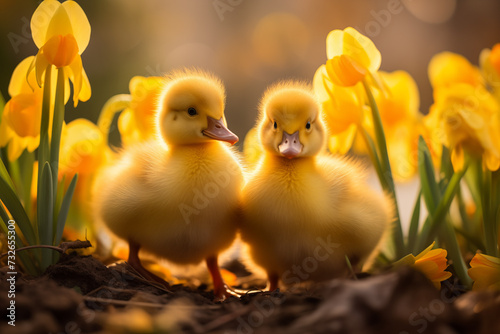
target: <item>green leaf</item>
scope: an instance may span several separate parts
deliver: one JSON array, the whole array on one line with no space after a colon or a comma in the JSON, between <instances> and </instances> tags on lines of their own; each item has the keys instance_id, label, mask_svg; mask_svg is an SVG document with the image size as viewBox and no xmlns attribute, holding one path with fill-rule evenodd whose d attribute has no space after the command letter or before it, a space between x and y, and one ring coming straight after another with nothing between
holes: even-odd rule
<instances>
[{"instance_id":1,"label":"green leaf","mask_svg":"<svg viewBox=\"0 0 500 334\"><path fill-rule=\"evenodd\" d=\"M416 242L418 234L420 216L422 191L420 189L419 191L413 211L411 218L408 237L408 248L406 252L411 253L415 251L414 249Z\"/></svg>"},{"instance_id":2,"label":"green leaf","mask_svg":"<svg viewBox=\"0 0 500 334\"><path fill-rule=\"evenodd\" d=\"M38 224L41 244L46 245L52 245L53 235L53 217L54 207L52 181L52 171L49 163L46 161L42 168L42 178L40 184L40 190L38 193L38 201L37 205L38 213Z\"/></svg>"},{"instance_id":3,"label":"green leaf","mask_svg":"<svg viewBox=\"0 0 500 334\"><path fill-rule=\"evenodd\" d=\"M33 259L27 252L19 252L15 254L20 261L21 266L30 274L35 275L39 274L39 271L35 268L37 268L36 263ZM7 237L9 235L8 223L10 219L7 213L1 204L0 207L0 218L4 224L0 224L0 227ZM16 229L15 239L16 245L16 249L26 246L23 241L18 234L19 226L17 226Z\"/></svg>"},{"instance_id":4,"label":"green leaf","mask_svg":"<svg viewBox=\"0 0 500 334\"><path fill-rule=\"evenodd\" d=\"M15 190L14 184L11 178L3 161L3 160L0 159L0 176L7 184L12 190L12 191L16 191Z\"/></svg>"},{"instance_id":5,"label":"green leaf","mask_svg":"<svg viewBox=\"0 0 500 334\"><path fill-rule=\"evenodd\" d=\"M3 177L0 177L0 199L7 208L18 225L22 233L30 245L35 245L37 242L37 238L34 231L29 219L19 199L14 191L4 179Z\"/></svg>"},{"instance_id":6,"label":"green leaf","mask_svg":"<svg viewBox=\"0 0 500 334\"><path fill-rule=\"evenodd\" d=\"M55 238L53 244L57 246L60 242L68 214L70 206L78 178L77 174L75 174L67 190L63 200L61 206L57 220L56 231Z\"/></svg>"},{"instance_id":7,"label":"green leaf","mask_svg":"<svg viewBox=\"0 0 500 334\"><path fill-rule=\"evenodd\" d=\"M5 105L5 100L3 95L0 90L0 120L2 117Z\"/></svg>"},{"instance_id":8,"label":"green leaf","mask_svg":"<svg viewBox=\"0 0 500 334\"><path fill-rule=\"evenodd\" d=\"M428 210L431 214L435 211L437 204L440 199L440 190L435 178L435 172L429 150L422 136L419 137L418 150L419 172L422 193Z\"/></svg>"},{"instance_id":9,"label":"green leaf","mask_svg":"<svg viewBox=\"0 0 500 334\"><path fill-rule=\"evenodd\" d=\"M460 185L460 182L468 167L469 161L467 160L464 166L464 169L458 172L454 173L437 207L434 212L429 213L430 219L426 220L423 226L422 230L418 239L417 250L418 251L425 249L426 245L430 244L435 237L439 226L442 224L448 212L453 199Z\"/></svg>"},{"instance_id":10,"label":"green leaf","mask_svg":"<svg viewBox=\"0 0 500 334\"><path fill-rule=\"evenodd\" d=\"M38 225L40 237L40 243L43 245L51 245L54 237L53 222L54 202L52 172L49 162L45 162L42 168L42 178L39 183L39 188L37 202ZM48 249L41 249L41 257L42 270L45 270L52 262L52 251Z\"/></svg>"}]
</instances>

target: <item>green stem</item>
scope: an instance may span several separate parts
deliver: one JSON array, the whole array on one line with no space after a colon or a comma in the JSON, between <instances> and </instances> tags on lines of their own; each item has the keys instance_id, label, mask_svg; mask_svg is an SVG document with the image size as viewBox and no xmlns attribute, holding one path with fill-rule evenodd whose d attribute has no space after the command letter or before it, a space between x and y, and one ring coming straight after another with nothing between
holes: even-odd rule
<instances>
[{"instance_id":1,"label":"green stem","mask_svg":"<svg viewBox=\"0 0 500 334\"><path fill-rule=\"evenodd\" d=\"M438 205L434 213L430 213L432 219L428 219L424 224L419 237L417 245L417 251L423 250L426 246L430 244L434 238L437 230L439 226L443 221L447 214L452 201L460 184L460 182L468 167L468 162L467 160L462 171L454 173L447 187L445 192Z\"/></svg>"},{"instance_id":2,"label":"green stem","mask_svg":"<svg viewBox=\"0 0 500 334\"><path fill-rule=\"evenodd\" d=\"M483 215L484 233L485 242L486 248L486 254L493 256L497 256L497 245L496 222L495 215L492 211L492 173L487 169L482 172L483 176L482 180L483 184L481 196L481 202Z\"/></svg>"},{"instance_id":3,"label":"green stem","mask_svg":"<svg viewBox=\"0 0 500 334\"><path fill-rule=\"evenodd\" d=\"M378 107L366 79L362 81L369 103L372 115L375 134L381 168L383 172L383 175L379 175L379 179L383 187L385 183L393 200L395 215L395 221L393 232L393 241L395 246L396 256L399 259L405 255L404 237L402 229L400 216L397 199L395 186L388 155L387 146L382 123Z\"/></svg>"},{"instance_id":4,"label":"green stem","mask_svg":"<svg viewBox=\"0 0 500 334\"><path fill-rule=\"evenodd\" d=\"M411 219L410 224L408 235L408 244L407 253L412 253L414 250L418 234L420 215L421 208L421 204L422 190L419 190L416 201L413 211Z\"/></svg>"},{"instance_id":5,"label":"green stem","mask_svg":"<svg viewBox=\"0 0 500 334\"><path fill-rule=\"evenodd\" d=\"M56 198L58 186L58 170L59 160L60 144L62 128L64 119L64 87L65 83L64 70L62 69L57 69L58 74L57 77L56 92L54 106L54 116L52 128L52 135L50 145L50 162L52 171L52 175L54 203L56 203Z\"/></svg>"},{"instance_id":6,"label":"green stem","mask_svg":"<svg viewBox=\"0 0 500 334\"><path fill-rule=\"evenodd\" d=\"M365 144L368 148L368 152L371 160L376 172L379 179L382 187L385 191L390 192L390 188L385 179L381 165L376 150L374 143L372 139L364 127L360 126L358 128L358 132L361 136Z\"/></svg>"},{"instance_id":7,"label":"green stem","mask_svg":"<svg viewBox=\"0 0 500 334\"><path fill-rule=\"evenodd\" d=\"M455 232L451 222L447 219L444 224L443 236L447 251L448 251L449 257L453 262L453 266L457 275L463 284L470 288L472 287L472 281L467 272L467 266L462 257L459 246L457 241Z\"/></svg>"}]
</instances>

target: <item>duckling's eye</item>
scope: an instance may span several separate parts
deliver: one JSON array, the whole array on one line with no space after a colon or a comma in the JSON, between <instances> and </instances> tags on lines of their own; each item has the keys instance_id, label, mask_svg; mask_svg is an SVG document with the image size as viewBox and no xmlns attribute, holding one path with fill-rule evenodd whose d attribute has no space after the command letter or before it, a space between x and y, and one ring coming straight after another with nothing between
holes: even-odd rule
<instances>
[{"instance_id":1,"label":"duckling's eye","mask_svg":"<svg viewBox=\"0 0 500 334\"><path fill-rule=\"evenodd\" d=\"M192 107L188 108L188 113L190 116L194 116L198 114L196 109Z\"/></svg>"},{"instance_id":2,"label":"duckling's eye","mask_svg":"<svg viewBox=\"0 0 500 334\"><path fill-rule=\"evenodd\" d=\"M274 121L274 126L273 124L275 130L276 129L277 129L278 126L276 121Z\"/></svg>"},{"instance_id":3,"label":"duckling's eye","mask_svg":"<svg viewBox=\"0 0 500 334\"><path fill-rule=\"evenodd\" d=\"M311 127L311 124L309 120L306 124L306 128L308 131Z\"/></svg>"}]
</instances>

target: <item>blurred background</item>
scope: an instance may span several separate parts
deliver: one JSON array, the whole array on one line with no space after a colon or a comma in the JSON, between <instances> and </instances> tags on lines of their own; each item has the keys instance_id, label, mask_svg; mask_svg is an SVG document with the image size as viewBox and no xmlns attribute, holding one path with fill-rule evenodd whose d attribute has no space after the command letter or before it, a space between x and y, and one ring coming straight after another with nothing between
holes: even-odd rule
<instances>
[{"instance_id":1,"label":"blurred background","mask_svg":"<svg viewBox=\"0 0 500 334\"><path fill-rule=\"evenodd\" d=\"M500 42L500 0L360 0L352 1L330 0L176 0L83 0L78 2L85 11L92 27L90 44L83 54L83 63L92 87L92 97L88 102L80 103L77 110L72 110L71 102L67 104L66 121L81 117L96 121L100 110L109 97L121 93L129 93L128 84L133 76L161 75L179 67L194 66L209 70L221 77L227 88L227 117L230 128L242 138L255 122L258 102L265 88L271 83L284 78L311 80L317 68L326 61L326 37L329 31L352 26L372 39L382 54L382 70L391 71L400 69L408 71L416 80L421 94L421 111L425 114L432 103L432 91L427 76L427 65L433 54L446 50L460 53L477 65L480 50ZM7 101L7 87L13 70L22 59L37 52L30 33L29 20L40 1L20 0L0 0L0 39L0 90Z\"/></svg>"}]
</instances>

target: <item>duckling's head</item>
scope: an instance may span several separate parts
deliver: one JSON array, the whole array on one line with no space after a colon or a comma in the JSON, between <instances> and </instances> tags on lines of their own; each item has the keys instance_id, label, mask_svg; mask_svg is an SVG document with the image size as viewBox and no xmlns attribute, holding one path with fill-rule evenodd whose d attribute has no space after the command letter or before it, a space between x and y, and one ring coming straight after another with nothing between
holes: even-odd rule
<instances>
[{"instance_id":1,"label":"duckling's head","mask_svg":"<svg viewBox=\"0 0 500 334\"><path fill-rule=\"evenodd\" d=\"M167 144L180 145L203 143L213 140L225 141L233 144L238 141L238 137L228 129L224 115L225 101L225 89L220 79L206 72L199 70L185 70L177 71L168 76L165 87L161 96L159 110L157 117L158 132Z\"/></svg>"},{"instance_id":2,"label":"duckling's head","mask_svg":"<svg viewBox=\"0 0 500 334\"><path fill-rule=\"evenodd\" d=\"M325 127L320 112L320 105L310 86L304 83L293 81L286 81L274 85L268 88L261 101L259 123L258 127L260 140L265 150L272 154L285 157L289 159L314 156L325 148Z\"/></svg>"}]
</instances>

